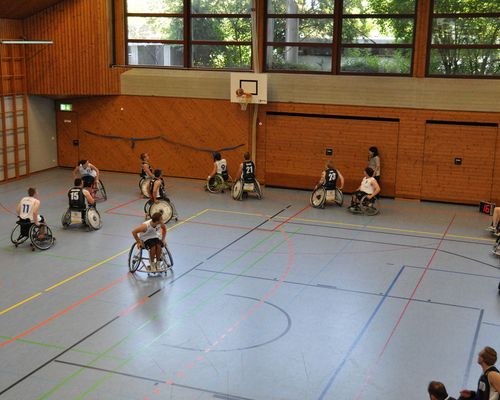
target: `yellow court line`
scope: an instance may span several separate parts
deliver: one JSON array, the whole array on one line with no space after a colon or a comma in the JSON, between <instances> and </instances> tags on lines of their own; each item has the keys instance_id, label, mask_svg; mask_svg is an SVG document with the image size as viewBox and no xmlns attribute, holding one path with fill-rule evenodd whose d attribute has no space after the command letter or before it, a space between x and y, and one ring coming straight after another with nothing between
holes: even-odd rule
<instances>
[{"instance_id":1,"label":"yellow court line","mask_svg":"<svg viewBox=\"0 0 500 400\"><path fill-rule=\"evenodd\" d=\"M7 308L0 312L0 316L22 305L42 295L42 292L40 292L30 297Z\"/></svg>"},{"instance_id":2,"label":"yellow court line","mask_svg":"<svg viewBox=\"0 0 500 400\"><path fill-rule=\"evenodd\" d=\"M50 292L52 290L64 284L69 282L74 279L81 276L90 271L120 256L126 253L129 249L128 248L98 263L91 266L86 269L75 274L53 285L48 288L17 303L1 311L0 312L0 316L38 297L44 293ZM193 215L185 220L173 226L168 230L171 230L207 212L210 209L206 209Z\"/></svg>"},{"instance_id":3,"label":"yellow court line","mask_svg":"<svg viewBox=\"0 0 500 400\"><path fill-rule=\"evenodd\" d=\"M300 218L293 218L293 220L308 222L312 222L330 225L346 226L351 227L372 229L379 230L383 230L407 233L414 233L424 235L428 235L441 237L444 233L436 232L432 232L415 230L399 228L393 228L380 226L376 226L357 224L353 224L341 222L333 221L327 221L314 219ZM486 238L478 237L467 236L448 234L444 237L466 239L481 241L493 242L495 240ZM214 211L224 213L239 214L257 216L262 216L262 214L253 213L249 213L230 211L223 210L217 209L207 209L210 211ZM275 219L286 219L287 217L276 216Z\"/></svg>"}]
</instances>

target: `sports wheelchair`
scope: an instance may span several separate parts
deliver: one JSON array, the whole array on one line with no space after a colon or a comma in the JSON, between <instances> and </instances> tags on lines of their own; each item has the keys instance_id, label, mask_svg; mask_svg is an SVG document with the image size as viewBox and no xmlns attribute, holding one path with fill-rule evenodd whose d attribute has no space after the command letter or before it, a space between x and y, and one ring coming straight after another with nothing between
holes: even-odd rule
<instances>
[{"instance_id":1,"label":"sports wheelchair","mask_svg":"<svg viewBox=\"0 0 500 400\"><path fill-rule=\"evenodd\" d=\"M68 208L62 216L61 221L63 228L66 229L72 224L83 224L87 226L90 231L95 230L99 230L102 226L102 221L101 217L99 213L95 207L89 207L85 209L80 209Z\"/></svg>"},{"instance_id":2,"label":"sports wheelchair","mask_svg":"<svg viewBox=\"0 0 500 400\"><path fill-rule=\"evenodd\" d=\"M150 274L166 275L168 271L172 269L173 265L173 259L171 254L166 244L162 248L162 257L160 261L160 268L154 271L151 268L149 258L149 251L146 249L138 247L136 242L131 247L129 253L128 261L129 271L133 274L136 272L140 272Z\"/></svg>"},{"instance_id":3,"label":"sports wheelchair","mask_svg":"<svg viewBox=\"0 0 500 400\"><path fill-rule=\"evenodd\" d=\"M152 180L152 178L150 177L141 177L140 181L139 182L139 187L142 195L146 198L147 198L151 195L149 194L150 188L150 184Z\"/></svg>"},{"instance_id":4,"label":"sports wheelchair","mask_svg":"<svg viewBox=\"0 0 500 400\"><path fill-rule=\"evenodd\" d=\"M368 195L363 195L357 204L351 205L348 209L351 213L356 214L361 214L369 216L373 216L379 213L378 205L378 201L376 197L374 197L371 199L368 198Z\"/></svg>"},{"instance_id":5,"label":"sports wheelchair","mask_svg":"<svg viewBox=\"0 0 500 400\"><path fill-rule=\"evenodd\" d=\"M159 199L158 203L153 202L155 201L149 200L144 204L144 211L146 215L151 219L152 215L158 212L162 214L162 223L168 223L172 218L176 221L178 221L178 215L174 205L168 198L163 199Z\"/></svg>"},{"instance_id":6,"label":"sports wheelchair","mask_svg":"<svg viewBox=\"0 0 500 400\"><path fill-rule=\"evenodd\" d=\"M331 189L327 189L323 186L319 186L314 190L311 195L310 202L311 206L315 208L324 208L327 202L332 202L336 204L340 207L342 207L344 198L343 193L339 188Z\"/></svg>"},{"instance_id":7,"label":"sports wheelchair","mask_svg":"<svg viewBox=\"0 0 500 400\"><path fill-rule=\"evenodd\" d=\"M54 245L55 239L49 226L42 221L38 226L30 221L30 220L18 218L16 225L12 231L11 236L11 242L17 247L21 244L30 239L30 245L33 252L36 248L40 250L46 250L50 248ZM41 234L42 229L45 233Z\"/></svg>"},{"instance_id":8,"label":"sports wheelchair","mask_svg":"<svg viewBox=\"0 0 500 400\"><path fill-rule=\"evenodd\" d=\"M231 190L231 195L234 200L241 200L249 194L247 193L254 193L259 200L262 199L262 192L261 187L257 179L250 180L246 181L242 179L238 179L234 184Z\"/></svg>"},{"instance_id":9,"label":"sports wheelchair","mask_svg":"<svg viewBox=\"0 0 500 400\"><path fill-rule=\"evenodd\" d=\"M104 201L107 200L107 195L105 187L101 179L100 178L97 184L94 182L90 191L90 192L92 196L96 202L100 201Z\"/></svg>"},{"instance_id":10,"label":"sports wheelchair","mask_svg":"<svg viewBox=\"0 0 500 400\"><path fill-rule=\"evenodd\" d=\"M231 176L227 175L227 180L226 178L225 180L223 175L217 173L208 180L207 179L206 188L210 193L218 193L223 192L227 189L231 189L231 184L232 180Z\"/></svg>"}]
</instances>

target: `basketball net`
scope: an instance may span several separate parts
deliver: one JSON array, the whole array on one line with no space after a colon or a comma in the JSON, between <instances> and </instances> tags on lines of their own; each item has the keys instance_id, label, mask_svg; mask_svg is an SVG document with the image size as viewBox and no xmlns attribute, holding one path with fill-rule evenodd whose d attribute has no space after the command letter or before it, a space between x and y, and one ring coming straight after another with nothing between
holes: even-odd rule
<instances>
[{"instance_id":1,"label":"basketball net","mask_svg":"<svg viewBox=\"0 0 500 400\"><path fill-rule=\"evenodd\" d=\"M238 94L237 96L239 100L240 106L242 111L244 111L247 109L247 105L252 102L252 94L243 92L242 94Z\"/></svg>"}]
</instances>

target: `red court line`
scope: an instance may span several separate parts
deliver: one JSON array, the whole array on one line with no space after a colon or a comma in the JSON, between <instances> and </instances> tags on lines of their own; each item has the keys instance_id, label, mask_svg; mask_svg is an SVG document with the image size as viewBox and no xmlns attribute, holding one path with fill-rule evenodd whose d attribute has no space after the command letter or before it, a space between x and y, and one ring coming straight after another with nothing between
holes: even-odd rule
<instances>
[{"instance_id":1,"label":"red court line","mask_svg":"<svg viewBox=\"0 0 500 400\"><path fill-rule=\"evenodd\" d=\"M137 198L121 204L119 204L103 212L108 213L109 213L113 210L123 207L127 205L135 202L142 199L146 199L142 196L138 198Z\"/></svg>"},{"instance_id":2,"label":"red court line","mask_svg":"<svg viewBox=\"0 0 500 400\"><path fill-rule=\"evenodd\" d=\"M140 217L144 218L145 214L143 213L138 213L140 212L133 214L134 213L130 214L117 212L105 212L108 214L114 215L118 215L132 217Z\"/></svg>"},{"instance_id":3,"label":"red court line","mask_svg":"<svg viewBox=\"0 0 500 400\"><path fill-rule=\"evenodd\" d=\"M26 336L42 327L46 325L50 322L56 319L72 310L78 306L95 297L120 283L127 278L129 274L127 273L120 278L103 287L99 289L95 292L88 296L74 303L73 304L36 325L30 328L24 332L6 341L0 343L0 348L5 346L13 342Z\"/></svg>"},{"instance_id":4,"label":"red court line","mask_svg":"<svg viewBox=\"0 0 500 400\"><path fill-rule=\"evenodd\" d=\"M416 285L406 303L396 323L393 327L390 334L385 343L375 362L370 369L359 394L356 399L358 400L361 399L367 386L371 381L373 374L378 366L393 337L401 322L406 312L426 274L430 268L434 258L438 251L443 241L451 227L455 219L456 214L454 214L449 224L441 238L430 259L420 277Z\"/></svg>"},{"instance_id":5,"label":"red court line","mask_svg":"<svg viewBox=\"0 0 500 400\"><path fill-rule=\"evenodd\" d=\"M282 226L287 223L294 218L300 214L304 211L311 207L311 205L308 205L306 206L300 210L284 221L275 227L272 231L273 232L277 230Z\"/></svg>"}]
</instances>

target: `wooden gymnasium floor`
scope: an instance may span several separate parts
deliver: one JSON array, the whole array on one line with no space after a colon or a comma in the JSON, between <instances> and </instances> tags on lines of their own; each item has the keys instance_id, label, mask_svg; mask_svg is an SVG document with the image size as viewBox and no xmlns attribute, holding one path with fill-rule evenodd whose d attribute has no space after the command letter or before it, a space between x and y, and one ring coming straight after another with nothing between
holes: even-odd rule
<instances>
[{"instance_id":1,"label":"wooden gymnasium floor","mask_svg":"<svg viewBox=\"0 0 500 400\"><path fill-rule=\"evenodd\" d=\"M212 195L202 190L200 181L168 179L168 190L180 213L180 222L169 224L168 242L175 260L174 273L162 279L127 274L127 254L132 241L131 230L142 222L143 199L138 196L137 175L102 173L110 198L98 206L105 222L101 231L89 232L78 228L62 231L59 220L66 207L66 191L72 182L70 170L51 170L1 186L0 236L1 275L0 280L0 399L141 399L301 399L379 399L390 400L427 398L426 389L429 380L443 380L452 395L464 387L474 387L480 372L475 355L486 344L500 349L499 261L490 254L493 240L484 229L490 220L473 207L382 199L380 216L370 217L349 214L345 208L310 209L308 192L267 188L263 200L232 201L229 194ZM55 232L57 243L51 250L31 252L27 246L16 248L8 241L16 218L12 212L30 184L40 188L43 214Z\"/></svg>"}]
</instances>

